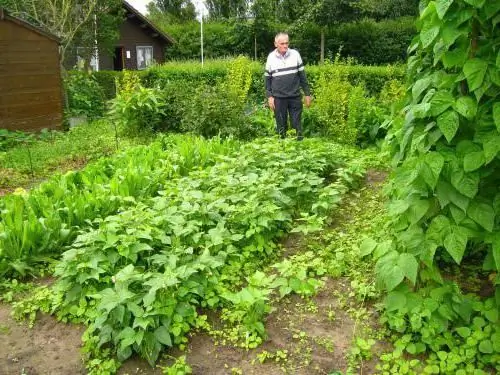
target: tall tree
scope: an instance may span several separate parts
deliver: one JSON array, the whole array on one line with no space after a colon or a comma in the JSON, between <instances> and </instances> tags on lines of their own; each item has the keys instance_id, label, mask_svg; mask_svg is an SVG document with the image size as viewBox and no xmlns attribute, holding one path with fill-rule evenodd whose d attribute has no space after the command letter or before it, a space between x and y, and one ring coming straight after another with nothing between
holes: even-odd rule
<instances>
[{"instance_id":1,"label":"tall tree","mask_svg":"<svg viewBox=\"0 0 500 375\"><path fill-rule=\"evenodd\" d=\"M192 21L196 20L196 9L191 0L157 0L154 2L149 3L147 7L149 16L153 19L162 19L170 23L180 23Z\"/></svg>"},{"instance_id":2,"label":"tall tree","mask_svg":"<svg viewBox=\"0 0 500 375\"><path fill-rule=\"evenodd\" d=\"M338 24L344 22L351 22L361 18L361 13L358 4L358 0L314 0L304 11L303 16L295 23L294 28L299 30L305 23L314 23L321 27L320 54L320 62L324 62L325 40L325 31L328 26Z\"/></svg>"},{"instance_id":3,"label":"tall tree","mask_svg":"<svg viewBox=\"0 0 500 375\"><path fill-rule=\"evenodd\" d=\"M247 13L249 8L247 0L206 0L205 4L208 10L210 20L220 20L234 18L245 18L249 15Z\"/></svg>"}]
</instances>

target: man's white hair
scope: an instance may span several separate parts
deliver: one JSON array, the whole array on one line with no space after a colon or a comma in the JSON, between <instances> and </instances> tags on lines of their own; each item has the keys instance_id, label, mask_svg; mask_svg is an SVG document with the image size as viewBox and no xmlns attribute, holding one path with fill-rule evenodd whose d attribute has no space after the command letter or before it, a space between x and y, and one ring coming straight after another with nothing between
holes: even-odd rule
<instances>
[{"instance_id":1,"label":"man's white hair","mask_svg":"<svg viewBox=\"0 0 500 375\"><path fill-rule=\"evenodd\" d=\"M288 40L289 36L288 34L283 32L278 32L280 33L276 34L275 38L275 42L279 42L277 41L283 37L286 37Z\"/></svg>"}]
</instances>

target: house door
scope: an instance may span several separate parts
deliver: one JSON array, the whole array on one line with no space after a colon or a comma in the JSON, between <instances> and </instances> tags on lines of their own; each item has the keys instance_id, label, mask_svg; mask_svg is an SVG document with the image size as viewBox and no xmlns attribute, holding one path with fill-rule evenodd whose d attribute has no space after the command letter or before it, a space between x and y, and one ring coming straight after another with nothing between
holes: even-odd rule
<instances>
[{"instance_id":1,"label":"house door","mask_svg":"<svg viewBox=\"0 0 500 375\"><path fill-rule=\"evenodd\" d=\"M116 47L115 50L113 62L113 70L118 71L122 71L124 68L124 54L123 47Z\"/></svg>"}]
</instances>

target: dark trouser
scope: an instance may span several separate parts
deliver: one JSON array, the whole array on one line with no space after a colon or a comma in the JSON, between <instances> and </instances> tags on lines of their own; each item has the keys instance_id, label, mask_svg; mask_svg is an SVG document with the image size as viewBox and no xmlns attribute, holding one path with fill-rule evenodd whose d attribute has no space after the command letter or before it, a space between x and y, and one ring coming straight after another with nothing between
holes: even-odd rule
<instances>
[{"instance_id":1,"label":"dark trouser","mask_svg":"<svg viewBox=\"0 0 500 375\"><path fill-rule=\"evenodd\" d=\"M292 127L296 130L297 139L302 139L303 137L302 133L301 118L302 109L303 107L302 103L302 99L299 95L298 97L284 98L279 98L275 97L274 101L275 107L275 116L277 128L277 131L281 138L285 138L288 125L288 114L290 115L291 123Z\"/></svg>"}]
</instances>

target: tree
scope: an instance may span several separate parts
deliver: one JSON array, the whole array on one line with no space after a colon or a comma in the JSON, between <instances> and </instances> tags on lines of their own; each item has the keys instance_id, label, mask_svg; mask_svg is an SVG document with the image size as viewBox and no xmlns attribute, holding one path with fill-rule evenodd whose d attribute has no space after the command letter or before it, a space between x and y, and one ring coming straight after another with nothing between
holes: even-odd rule
<instances>
[{"instance_id":1,"label":"tree","mask_svg":"<svg viewBox=\"0 0 500 375\"><path fill-rule=\"evenodd\" d=\"M294 29L299 29L304 25L308 23L314 23L321 27L320 54L320 62L324 62L325 40L325 29L329 26L345 22L351 22L360 18L361 11L357 5L359 0L314 0L304 11L303 16L294 24Z\"/></svg>"},{"instance_id":2,"label":"tree","mask_svg":"<svg viewBox=\"0 0 500 375\"><path fill-rule=\"evenodd\" d=\"M5 7L12 15L22 18L56 36L61 39L60 50L60 63L63 68L67 53L75 45L86 47L91 52L95 47L96 41L106 48L113 44L118 37L117 26L122 20L121 5L121 0L0 0L0 6Z\"/></svg>"},{"instance_id":3,"label":"tree","mask_svg":"<svg viewBox=\"0 0 500 375\"><path fill-rule=\"evenodd\" d=\"M154 2L149 3L147 7L149 16L153 19L158 20L162 18L164 22L171 23L180 23L192 21L196 20L196 10L194 5L191 0L157 0Z\"/></svg>"},{"instance_id":4,"label":"tree","mask_svg":"<svg viewBox=\"0 0 500 375\"><path fill-rule=\"evenodd\" d=\"M205 4L208 10L210 20L218 20L234 18L247 18L248 4L246 0L206 0Z\"/></svg>"}]
</instances>

